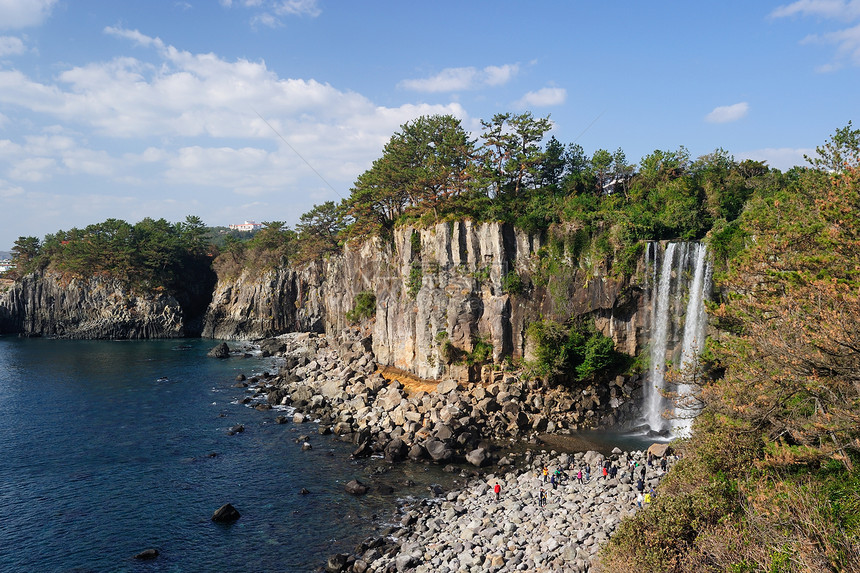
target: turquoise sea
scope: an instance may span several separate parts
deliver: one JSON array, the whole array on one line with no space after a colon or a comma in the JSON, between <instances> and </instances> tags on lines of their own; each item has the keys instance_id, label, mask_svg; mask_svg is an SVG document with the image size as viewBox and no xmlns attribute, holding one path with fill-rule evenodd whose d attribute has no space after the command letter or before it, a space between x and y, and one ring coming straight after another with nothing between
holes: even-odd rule
<instances>
[{"instance_id":1,"label":"turquoise sea","mask_svg":"<svg viewBox=\"0 0 860 573\"><path fill-rule=\"evenodd\" d=\"M278 411L261 412L238 403L245 391L234 386L236 375L276 371L271 359L253 358L220 360L205 357L214 340L133 341L70 341L0 337L0 572L296 572L317 570L329 555L350 550L363 538L384 528L399 499L427 496L427 484L451 479L434 467L406 464L390 467L380 460L349 461L351 446L317 434L315 425L275 424ZM394 493L352 497L344 492L344 483L354 478L393 486ZM231 526L211 522L213 511L229 501L243 516ZM158 548L160 557L146 563L133 558L146 548ZM295 441L299 434L308 434L315 449L303 452ZM228 436L229 427L244 423L245 432Z\"/></svg>"}]
</instances>

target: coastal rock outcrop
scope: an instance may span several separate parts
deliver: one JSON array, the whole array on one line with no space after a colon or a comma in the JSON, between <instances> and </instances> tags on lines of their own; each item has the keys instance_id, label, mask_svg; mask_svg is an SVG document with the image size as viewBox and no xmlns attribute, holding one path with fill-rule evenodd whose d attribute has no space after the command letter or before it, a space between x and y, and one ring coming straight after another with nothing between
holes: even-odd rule
<instances>
[{"instance_id":1,"label":"coastal rock outcrop","mask_svg":"<svg viewBox=\"0 0 860 573\"><path fill-rule=\"evenodd\" d=\"M17 333L27 336L41 336L77 339L148 339L177 338L195 334L189 328L189 312L174 295L161 291L142 293L136 292L117 280L94 277L88 280L76 279L65 280L59 275L49 272L39 272L24 277L0 297L0 333Z\"/></svg>"}]
</instances>

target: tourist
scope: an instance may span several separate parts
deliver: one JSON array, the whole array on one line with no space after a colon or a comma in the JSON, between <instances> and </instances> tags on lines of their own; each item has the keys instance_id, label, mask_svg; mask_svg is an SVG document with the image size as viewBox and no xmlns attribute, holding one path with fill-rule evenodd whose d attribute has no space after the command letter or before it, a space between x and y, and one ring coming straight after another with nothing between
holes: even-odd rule
<instances>
[{"instance_id":1,"label":"tourist","mask_svg":"<svg viewBox=\"0 0 860 573\"><path fill-rule=\"evenodd\" d=\"M610 478L615 479L617 475L618 467L614 464L612 464L609 469L609 472Z\"/></svg>"},{"instance_id":2,"label":"tourist","mask_svg":"<svg viewBox=\"0 0 860 573\"><path fill-rule=\"evenodd\" d=\"M646 475L646 468L644 464L641 468L640 475L643 481Z\"/></svg>"},{"instance_id":3,"label":"tourist","mask_svg":"<svg viewBox=\"0 0 860 573\"><path fill-rule=\"evenodd\" d=\"M548 468L545 466L544 465L543 472L543 482L546 483L548 478Z\"/></svg>"},{"instance_id":4,"label":"tourist","mask_svg":"<svg viewBox=\"0 0 860 573\"><path fill-rule=\"evenodd\" d=\"M577 473L577 478L580 485L584 484L583 483L583 473L581 468L580 468Z\"/></svg>"},{"instance_id":5,"label":"tourist","mask_svg":"<svg viewBox=\"0 0 860 573\"><path fill-rule=\"evenodd\" d=\"M550 479L551 484L553 489L555 490L557 487L557 483L555 475L553 474Z\"/></svg>"},{"instance_id":6,"label":"tourist","mask_svg":"<svg viewBox=\"0 0 860 573\"><path fill-rule=\"evenodd\" d=\"M590 481L590 465L588 464L586 464L585 469L585 480L586 482Z\"/></svg>"},{"instance_id":7,"label":"tourist","mask_svg":"<svg viewBox=\"0 0 860 573\"><path fill-rule=\"evenodd\" d=\"M641 477L637 482L636 490L640 492L640 493L644 491L645 485L644 486L644 481Z\"/></svg>"},{"instance_id":8,"label":"tourist","mask_svg":"<svg viewBox=\"0 0 860 573\"><path fill-rule=\"evenodd\" d=\"M636 501L639 508L641 509L643 506L644 497L641 491L637 494L636 499Z\"/></svg>"},{"instance_id":9,"label":"tourist","mask_svg":"<svg viewBox=\"0 0 860 573\"><path fill-rule=\"evenodd\" d=\"M665 473L667 468L667 459L664 453L660 461L660 466L661 470Z\"/></svg>"},{"instance_id":10,"label":"tourist","mask_svg":"<svg viewBox=\"0 0 860 573\"><path fill-rule=\"evenodd\" d=\"M602 476L604 480L608 481L608 470L606 465L605 464L602 468Z\"/></svg>"},{"instance_id":11,"label":"tourist","mask_svg":"<svg viewBox=\"0 0 860 573\"><path fill-rule=\"evenodd\" d=\"M495 494L496 498L496 501L499 501L501 488L499 484L500 483L496 483L493 490Z\"/></svg>"},{"instance_id":12,"label":"tourist","mask_svg":"<svg viewBox=\"0 0 860 573\"><path fill-rule=\"evenodd\" d=\"M542 488L541 487L539 494L539 507L543 507L546 505L547 501L547 495L544 489Z\"/></svg>"}]
</instances>

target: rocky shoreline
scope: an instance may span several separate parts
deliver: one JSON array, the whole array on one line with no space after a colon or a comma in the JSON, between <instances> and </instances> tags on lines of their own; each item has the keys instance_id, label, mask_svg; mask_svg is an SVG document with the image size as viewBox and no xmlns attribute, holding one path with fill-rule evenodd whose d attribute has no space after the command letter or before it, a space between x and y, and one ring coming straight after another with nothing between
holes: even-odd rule
<instances>
[{"instance_id":1,"label":"rocky shoreline","mask_svg":"<svg viewBox=\"0 0 860 573\"><path fill-rule=\"evenodd\" d=\"M595 451L572 454L527 451L521 456L499 448L499 444L534 443L539 433L565 432L587 421L600 419L608 406L593 388L571 391L528 382L511 373L492 373L480 383L463 384L453 379L432 383L386 379L377 369L369 339L356 330L344 333L336 344L314 333L294 333L258 343L263 356L282 356L284 363L278 373L236 382L248 390L244 402L263 410L278 406L291 406L293 415L278 417L280 423L318 422L318 432L354 444L353 457L379 456L392 463L407 460L444 465L457 461L471 464L474 478L465 488L400 508L396 523L384 536L367 539L351 553L331 556L324 570L333 572L398 571L588 571L598 549L624 517L636 510L635 482L626 470L631 461L640 469L646 463L646 453L615 451L607 457ZM539 475L542 469L565 471L567 477L555 489ZM604 460L620 469L617 478L597 479ZM656 485L663 472L651 467L642 486L647 490ZM575 479L578 468L591 467L591 479L581 484ZM629 397L633 389L619 378L616 395ZM360 495L367 491L365 484L353 483L349 493ZM538 505L541 486L549 493L545 508ZM498 482L502 492L498 502L491 490ZM217 356L230 356L222 345ZM484 474L492 465L494 473Z\"/></svg>"},{"instance_id":2,"label":"rocky shoreline","mask_svg":"<svg viewBox=\"0 0 860 573\"><path fill-rule=\"evenodd\" d=\"M533 457L527 452L524 469L486 475L473 480L462 490L449 492L444 498L424 501L400 509L400 524L390 529L386 536L369 539L357 547L354 553L332 556L326 566L326 572L391 572L444 573L462 571L584 572L590 570L601 547L624 518L638 511L637 488L641 467L647 470L642 484L646 493L654 489L676 458L667 455L667 470L648 465L646 451L622 452L616 449L609 457L594 451L572 454L541 453ZM543 467L551 477L558 469L567 475L554 488L543 475ZM620 469L616 477L603 478L600 471L606 461ZM576 480L577 472L586 466L591 468L590 479ZM494 491L496 483L501 487L498 499ZM545 506L540 500L542 490L546 493ZM628 470L631 461L635 464L633 472Z\"/></svg>"}]
</instances>

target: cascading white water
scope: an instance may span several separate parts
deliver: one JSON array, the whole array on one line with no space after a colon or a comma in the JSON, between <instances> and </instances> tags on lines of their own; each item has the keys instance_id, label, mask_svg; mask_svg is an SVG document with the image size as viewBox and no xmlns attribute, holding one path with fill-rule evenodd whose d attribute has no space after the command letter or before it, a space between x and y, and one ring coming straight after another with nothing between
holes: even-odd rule
<instances>
[{"instance_id":1,"label":"cascading white water","mask_svg":"<svg viewBox=\"0 0 860 573\"><path fill-rule=\"evenodd\" d=\"M706 336L707 318L704 303L710 292L712 270L705 245L697 243L667 243L661 259L659 243L652 243L646 251L646 288L647 328L650 333L650 367L646 376L643 415L650 429L659 432L671 429L677 436L686 433L696 412L694 404L683 397L690 395L691 385L684 383L684 376L693 372ZM669 360L679 369L680 382L670 388L666 378L666 367ZM668 389L677 392L684 407L674 410L672 403L663 396ZM673 409L671 420L663 416L664 412Z\"/></svg>"},{"instance_id":2,"label":"cascading white water","mask_svg":"<svg viewBox=\"0 0 860 573\"><path fill-rule=\"evenodd\" d=\"M665 424L662 414L665 409L665 399L662 394L665 385L664 381L666 354L668 339L671 313L669 312L672 269L672 263L676 248L676 243L670 243L666 248L658 279L656 291L651 294L653 302L651 346L651 363L646 381L645 403L644 412L646 421L651 429L658 431L662 430ZM657 266L657 253L655 249L655 269Z\"/></svg>"}]
</instances>

